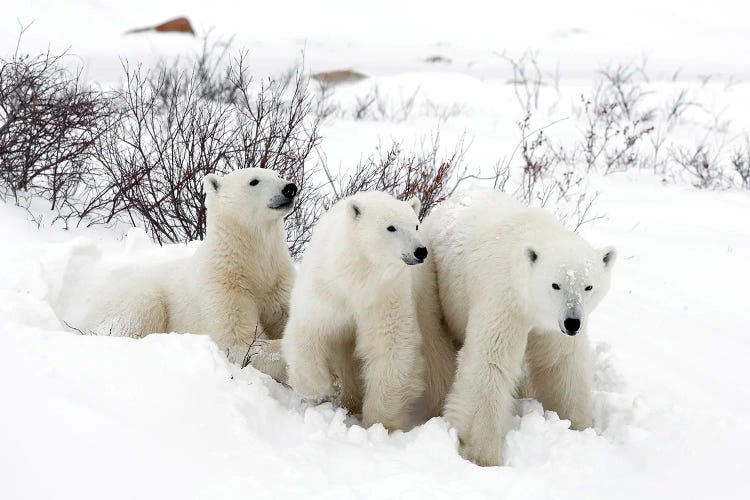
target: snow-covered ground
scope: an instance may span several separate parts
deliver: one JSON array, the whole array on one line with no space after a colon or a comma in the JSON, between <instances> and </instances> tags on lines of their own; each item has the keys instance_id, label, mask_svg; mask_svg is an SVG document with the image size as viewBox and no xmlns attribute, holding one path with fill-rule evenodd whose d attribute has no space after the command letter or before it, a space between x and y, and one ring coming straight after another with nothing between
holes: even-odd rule
<instances>
[{"instance_id":1,"label":"snow-covered ground","mask_svg":"<svg viewBox=\"0 0 750 500\"><path fill-rule=\"evenodd\" d=\"M701 192L647 180L613 176L599 183L608 218L591 225L585 234L596 244L615 243L620 253L612 291L595 315L591 334L596 343L595 429L577 432L532 401L519 402L517 422L507 438L506 468L478 468L457 456L455 432L440 418L410 431L389 436L380 425L366 431L329 404L309 409L292 393L258 372L230 365L206 337L189 335L154 335L142 340L81 336L66 331L62 320L81 305L67 299L80 293L81 285L106 267L184 254L189 246L154 248L139 231L132 231L125 242L89 231L38 230L20 209L3 205L0 220L5 234L0 272L0 390L4 403L0 416L0 489L4 498L231 498L291 495L344 498L405 496L421 498L493 497L522 498L741 497L750 435L750 388L746 371L747 339L746 281L750 273L750 230L737 221L750 215L750 198L744 193Z\"/></svg>"},{"instance_id":2,"label":"snow-covered ground","mask_svg":"<svg viewBox=\"0 0 750 500\"><path fill-rule=\"evenodd\" d=\"M0 469L0 498L277 498L287 496L334 498L721 498L744 497L750 433L750 383L744 359L750 354L747 291L750 269L750 192L702 191L644 170L590 178L588 190L601 193L594 208L605 217L583 227L583 235L596 245L614 244L619 250L611 292L594 315L591 336L596 344L595 428L577 433L534 401L519 401L514 429L507 435L505 467L481 468L459 458L455 433L443 419L434 419L410 432L389 434L380 426L363 429L342 410L326 405L310 408L289 390L251 369L233 367L205 336L154 335L142 340L77 335L64 322L75 325L96 285L113 267L138 266L191 253L195 245L154 246L140 230L102 229L63 230L31 222L24 209L0 204ZM568 116L578 95L591 88L596 69L609 62L629 62L648 52L658 94L666 98L686 88L705 105L687 114L678 134L683 143L702 141L712 117L730 120L732 139L749 130L750 72L744 52L750 41L741 2L721 1L708 5L635 1L614 13L600 3L577 0L542 7L533 3L505 8L504 4L419 2L377 2L366 9L350 2L209 2L111 3L88 0L16 2L3 1L0 44L4 56L13 50L17 23L37 20L24 39L25 50L69 47L92 80L108 83L118 79L119 56L143 61L196 49L198 42L179 35L122 37L124 30L188 14L199 29L211 27L250 49L255 72L274 74L292 65L304 46L306 67L312 71L353 68L373 77L337 91L336 98L346 103L376 87L396 100L419 89L420 103L406 119L363 120L335 116L324 122L321 149L334 169L343 171L382 144L397 138L409 146L439 129L447 147L465 133L470 146L466 163L489 169L520 141L516 121L524 117L509 83L509 66L492 52L538 49L545 73L560 65L560 97L547 94L540 124ZM582 134L573 118L551 128L557 141L575 140ZM453 62L430 66L423 59L438 53ZM459 111L447 119L433 110L454 107ZM698 75L716 75L707 84Z\"/></svg>"}]
</instances>

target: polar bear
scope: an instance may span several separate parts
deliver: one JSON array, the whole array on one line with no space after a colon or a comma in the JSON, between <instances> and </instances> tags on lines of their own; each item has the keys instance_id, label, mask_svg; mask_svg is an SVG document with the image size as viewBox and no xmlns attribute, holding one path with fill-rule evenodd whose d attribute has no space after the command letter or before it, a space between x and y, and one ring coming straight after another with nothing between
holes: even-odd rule
<instances>
[{"instance_id":1,"label":"polar bear","mask_svg":"<svg viewBox=\"0 0 750 500\"><path fill-rule=\"evenodd\" d=\"M200 333L209 335L233 362L241 362L255 338L280 338L286 323L290 290L294 279L294 269L287 246L283 219L293 208L298 186L281 178L272 170L257 168L235 170L223 177L213 174L206 175L203 182L206 199L206 237L192 256L148 269L122 279L114 289L104 290L103 299L93 307L85 323L88 329L100 334L137 337L157 332Z\"/></svg>"},{"instance_id":2,"label":"polar bear","mask_svg":"<svg viewBox=\"0 0 750 500\"><path fill-rule=\"evenodd\" d=\"M310 401L317 402L341 398L341 404L357 414L361 406L363 426L381 422L388 430L409 428L413 423L412 407L423 391L423 358L420 353L421 339L411 287L412 266L424 262L428 252L419 237L419 199L402 202L383 192L362 192L339 201L319 220L299 269L298 278L292 290L289 320L281 342L283 358L287 362L289 386Z\"/></svg>"},{"instance_id":3,"label":"polar bear","mask_svg":"<svg viewBox=\"0 0 750 500\"><path fill-rule=\"evenodd\" d=\"M591 349L586 332L590 314L608 291L615 252L612 248L595 250L579 236L563 227L553 216L541 209L528 208L501 192L489 191L454 197L433 211L424 222L423 230L430 245L431 259L427 266L417 270L422 285L418 289L419 317L427 348L427 400L433 412L445 398L444 416L458 431L463 456L481 465L499 465L502 460L502 443L512 415L514 395L518 389L524 361L529 395L538 399L546 409L556 411L562 418L570 420L574 429L590 427L592 418L591 397L592 372ZM451 349L454 342L462 346L455 361ZM433 318L436 301L442 316ZM451 388L446 399L445 386Z\"/></svg>"}]
</instances>

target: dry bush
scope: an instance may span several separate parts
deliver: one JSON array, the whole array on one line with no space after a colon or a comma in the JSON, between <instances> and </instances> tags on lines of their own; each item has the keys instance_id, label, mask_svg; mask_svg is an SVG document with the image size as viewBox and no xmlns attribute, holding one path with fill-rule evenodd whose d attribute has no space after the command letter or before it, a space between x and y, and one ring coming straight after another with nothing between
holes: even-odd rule
<instances>
[{"instance_id":1,"label":"dry bush","mask_svg":"<svg viewBox=\"0 0 750 500\"><path fill-rule=\"evenodd\" d=\"M83 88L79 75L62 70L61 57L48 54L28 57L17 50L12 57L0 61L0 194L14 196L16 203L24 203L36 195L50 201L57 219L67 225L125 223L144 227L157 242L182 242L202 238L205 233L205 212L202 177L211 172L225 173L239 168L258 167L273 169L300 187L298 200L292 213L285 219L292 255L299 255L309 240L311 230L324 205L304 162L318 142L318 120L313 116L307 81L298 70L289 71L280 78L253 82L249 75L244 54L229 58L229 43L204 38L203 50L190 59L162 65L152 70L124 65L124 83L121 88L105 93Z\"/></svg>"},{"instance_id":2,"label":"dry bush","mask_svg":"<svg viewBox=\"0 0 750 500\"><path fill-rule=\"evenodd\" d=\"M406 94L400 93L398 99L391 98L391 95L386 95L381 92L379 87L375 84L366 94L356 97L354 106L351 112L351 117L356 120L372 120L377 121L400 122L404 121L410 118L415 109L416 104L420 91L420 87L416 87L411 93Z\"/></svg>"},{"instance_id":3,"label":"dry bush","mask_svg":"<svg viewBox=\"0 0 750 500\"><path fill-rule=\"evenodd\" d=\"M592 211L597 195L589 195L586 180L586 173L576 166L575 158L568 158L563 150L555 150L545 135L545 130L559 122L554 122L535 130L531 130L531 114L527 113L524 119L517 124L521 135L521 140L505 166L496 168L494 184L497 189L506 190L514 172L520 169L520 178L512 192L513 196L526 205L542 207L551 207L560 220L574 230L578 230L583 225L601 217ZM516 151L520 151L520 165L516 165L513 160Z\"/></svg>"},{"instance_id":4,"label":"dry bush","mask_svg":"<svg viewBox=\"0 0 750 500\"><path fill-rule=\"evenodd\" d=\"M336 90L334 85L323 81L318 81L313 92L313 113L319 120L323 121L332 117L346 119L376 121L399 123L417 116L422 116L435 118L441 123L460 115L465 110L465 106L455 103L447 105L422 97L420 86L405 92L401 90L396 94L383 92L379 86L374 85L369 88L366 93L354 96L351 102L342 102L336 99Z\"/></svg>"},{"instance_id":5,"label":"dry bush","mask_svg":"<svg viewBox=\"0 0 750 500\"><path fill-rule=\"evenodd\" d=\"M719 154L704 144L700 144L692 148L690 147L676 147L672 149L670 154L672 161L678 165L690 176L693 186L702 189L712 189L724 187L726 180L719 161Z\"/></svg>"},{"instance_id":6,"label":"dry bush","mask_svg":"<svg viewBox=\"0 0 750 500\"><path fill-rule=\"evenodd\" d=\"M539 107L540 94L547 83L537 62L537 53L527 52L515 60L501 53L513 69L513 85L516 96L525 113L525 118L518 123L522 138L510 156L510 160L499 162L495 168L494 185L504 189L510 184L515 187L515 196L528 204L543 205L552 202L573 207L564 209L578 224L589 219L591 197L587 196L585 187L588 174L594 172L606 174L636 168L648 167L668 178L674 178L687 171L694 186L705 189L721 189L739 185L748 188L749 160L740 147L730 156L725 154L727 146L735 140L729 136L729 123L714 113L712 123L708 124L706 136L694 147L687 147L676 138L675 129L684 122L688 111L695 109L707 112L706 106L695 100L686 87L671 97L660 101L652 98L649 80L645 70L645 62L640 66L632 64L613 66L603 69L593 91L587 96L581 95L576 117L582 126L582 140L562 143L553 146L544 128L531 131L530 122L531 112Z\"/></svg>"},{"instance_id":7,"label":"dry bush","mask_svg":"<svg viewBox=\"0 0 750 500\"><path fill-rule=\"evenodd\" d=\"M329 170L325 167L334 195L330 203L361 191L386 191L402 201L417 195L422 204L419 216L420 220L426 216L432 208L454 192L463 181L470 177L464 164L464 156L466 148L463 138L458 141L451 152L442 155L440 151L440 136L438 132L427 141L423 141L420 149L415 152L405 152L399 142L395 142L387 149L378 146L375 154L360 162L353 171L343 178L337 180L332 177Z\"/></svg>"},{"instance_id":8,"label":"dry bush","mask_svg":"<svg viewBox=\"0 0 750 500\"><path fill-rule=\"evenodd\" d=\"M656 110L657 112L653 122L654 130L648 136L651 149L650 159L654 172L663 174L667 173L667 168L670 160L668 152L670 145L668 141L672 139L672 136L675 129L681 122L686 112L693 108L705 109L700 103L692 99L687 89L683 88L679 92L675 97L664 102L661 108ZM679 73L675 73L672 80L675 81Z\"/></svg>"},{"instance_id":9,"label":"dry bush","mask_svg":"<svg viewBox=\"0 0 750 500\"><path fill-rule=\"evenodd\" d=\"M300 194L294 210L286 220L292 255L298 255L309 240L310 232L319 212L314 203L316 191L304 162L319 140L316 120L311 118L311 101L307 92L307 81L298 70L279 80L264 80L256 86L249 76L244 54L228 60L225 52L215 53L216 45L208 45L186 68L183 64L164 65L154 70L124 66L125 82L122 88L113 92L112 99L120 113L112 122L111 131L97 144L96 162L87 178L86 197L71 204L66 219L85 220L88 225L121 221L143 226L158 243L183 242L202 238L205 234L205 210L202 179L205 174L215 172L224 173L241 168L256 167L273 169L300 186Z\"/></svg>"},{"instance_id":10,"label":"dry bush","mask_svg":"<svg viewBox=\"0 0 750 500\"><path fill-rule=\"evenodd\" d=\"M510 82L513 86L516 97L521 107L527 114L536 111L539 106L540 91L544 83L542 74L537 61L538 57L537 53L529 50L524 53L518 58L514 58L508 55L504 52L497 55L506 61L511 65L513 75Z\"/></svg>"},{"instance_id":11,"label":"dry bush","mask_svg":"<svg viewBox=\"0 0 750 500\"><path fill-rule=\"evenodd\" d=\"M745 144L744 148L737 148L732 155L731 160L735 173L738 175L741 185L744 189L750 189L750 141Z\"/></svg>"},{"instance_id":12,"label":"dry bush","mask_svg":"<svg viewBox=\"0 0 750 500\"><path fill-rule=\"evenodd\" d=\"M0 196L12 196L18 203L19 194L42 197L50 201L53 209L77 192L81 179L87 172L87 164L94 150L94 144L107 130L108 118L112 112L108 101L99 91L88 88L81 81L80 73L72 73L63 68L64 54L55 55L48 52L32 56L21 52L20 43L24 30L23 28L16 49L12 56L0 60Z\"/></svg>"},{"instance_id":13,"label":"dry bush","mask_svg":"<svg viewBox=\"0 0 750 500\"><path fill-rule=\"evenodd\" d=\"M546 87L555 91L556 99L550 106L550 110L555 109L560 101L560 78L559 67L556 68L555 73L547 75L543 74L538 61L539 55L537 51L527 50L516 58L510 56L505 52L495 54L510 64L512 71L512 77L509 82L513 87L517 101L525 113L535 113L539 108L542 89Z\"/></svg>"},{"instance_id":14,"label":"dry bush","mask_svg":"<svg viewBox=\"0 0 750 500\"><path fill-rule=\"evenodd\" d=\"M626 65L601 71L602 78L590 98L581 96L581 101L585 126L582 153L588 169L601 171L605 174L642 166L644 161L640 147L644 138L654 131L652 123L656 110L645 105L645 98L648 93L637 79L638 71Z\"/></svg>"},{"instance_id":15,"label":"dry bush","mask_svg":"<svg viewBox=\"0 0 750 500\"><path fill-rule=\"evenodd\" d=\"M339 104L334 101L335 89L335 85L325 81L317 81L314 98L313 99L313 111L314 115L318 121L322 122L326 120L330 117L334 117L342 113Z\"/></svg>"},{"instance_id":16,"label":"dry bush","mask_svg":"<svg viewBox=\"0 0 750 500\"><path fill-rule=\"evenodd\" d=\"M553 165L553 157L547 150L548 143L544 134L544 129L536 131L531 131L531 113L527 113L524 119L517 124L522 135L520 153L521 151L522 169L522 180L519 188L523 200L527 202L532 198L535 186L539 180L548 175L548 172Z\"/></svg>"}]
</instances>

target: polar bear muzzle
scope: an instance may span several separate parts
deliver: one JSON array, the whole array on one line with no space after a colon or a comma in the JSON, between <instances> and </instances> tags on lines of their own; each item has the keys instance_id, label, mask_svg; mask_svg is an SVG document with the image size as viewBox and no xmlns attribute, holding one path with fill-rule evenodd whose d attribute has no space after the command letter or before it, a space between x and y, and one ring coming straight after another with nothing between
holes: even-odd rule
<instances>
[{"instance_id":1,"label":"polar bear muzzle","mask_svg":"<svg viewBox=\"0 0 750 500\"><path fill-rule=\"evenodd\" d=\"M405 254L401 256L403 260L407 265L414 265L422 263L426 258L428 254L427 248L423 246L418 246L414 251L412 255Z\"/></svg>"},{"instance_id":2,"label":"polar bear muzzle","mask_svg":"<svg viewBox=\"0 0 750 500\"><path fill-rule=\"evenodd\" d=\"M568 317L563 321L564 333L570 336L575 336L578 332L581 326L581 322L579 318Z\"/></svg>"},{"instance_id":3,"label":"polar bear muzzle","mask_svg":"<svg viewBox=\"0 0 750 500\"><path fill-rule=\"evenodd\" d=\"M281 195L277 195L272 198L268 208L282 210L291 208L298 190L296 185L292 183L288 183L281 189Z\"/></svg>"}]
</instances>

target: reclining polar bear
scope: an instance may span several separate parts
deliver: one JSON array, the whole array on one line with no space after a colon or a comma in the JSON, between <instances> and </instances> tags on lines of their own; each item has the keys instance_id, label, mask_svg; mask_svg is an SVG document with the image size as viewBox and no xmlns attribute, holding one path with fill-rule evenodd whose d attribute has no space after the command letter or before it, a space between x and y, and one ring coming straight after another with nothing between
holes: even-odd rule
<instances>
[{"instance_id":1,"label":"reclining polar bear","mask_svg":"<svg viewBox=\"0 0 750 500\"><path fill-rule=\"evenodd\" d=\"M101 292L103 297L92 309L85 323L86 328L100 334L139 337L158 332L198 333L210 335L233 362L241 362L255 337L275 339L281 336L287 320L289 295L294 279L294 269L287 246L282 218L292 210L297 190L295 185L281 178L271 169L249 168L235 171L222 177L210 173L204 179L207 216L206 237L193 256L151 268L128 277Z\"/></svg>"}]
</instances>

